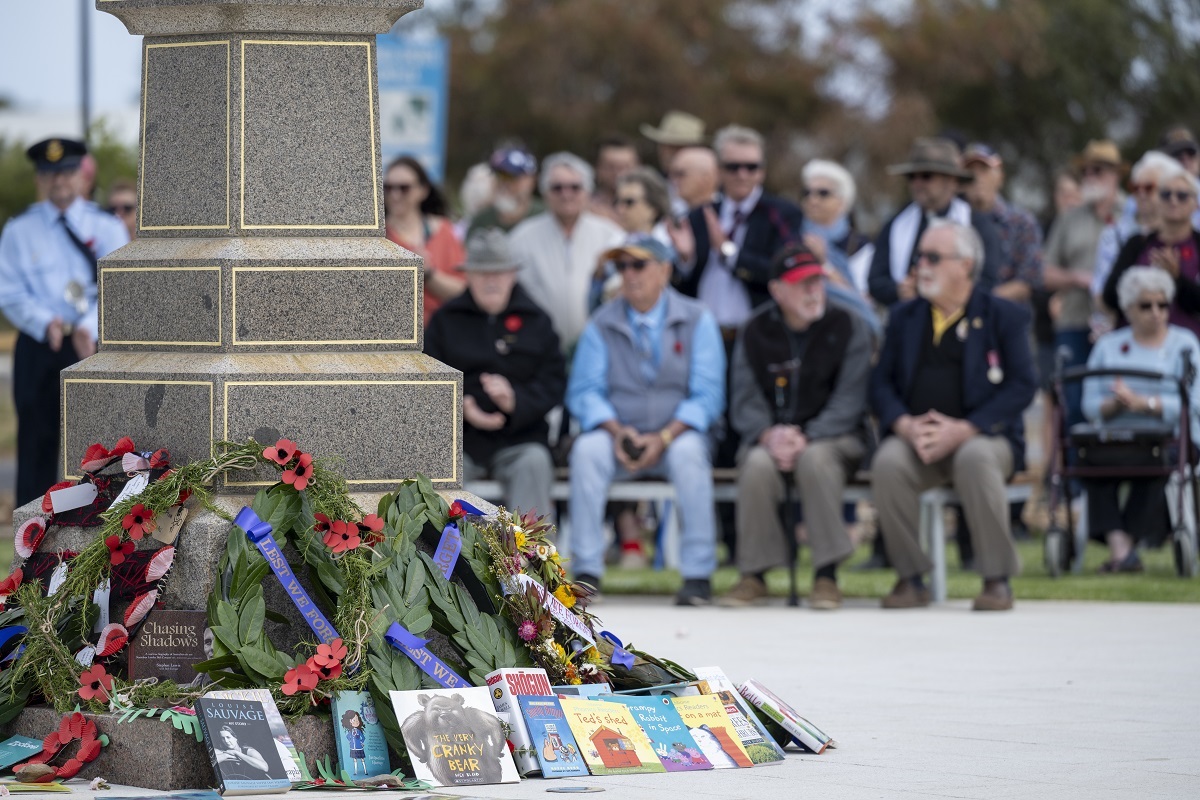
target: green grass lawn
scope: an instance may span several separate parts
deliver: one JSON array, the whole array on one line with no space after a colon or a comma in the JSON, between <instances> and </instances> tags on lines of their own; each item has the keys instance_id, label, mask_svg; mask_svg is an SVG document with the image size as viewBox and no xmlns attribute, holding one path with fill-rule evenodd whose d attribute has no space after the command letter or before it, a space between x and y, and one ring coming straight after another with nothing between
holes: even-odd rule
<instances>
[{"instance_id":1,"label":"green grass lawn","mask_svg":"<svg viewBox=\"0 0 1200 800\"><path fill-rule=\"evenodd\" d=\"M1141 553L1146 572L1135 575L1097 575L1096 570L1107 557L1107 550L1094 544L1087 549L1084 574L1049 578L1043 563L1041 538L1017 543L1025 573L1012 582L1017 600L1039 599L1099 601L1200 602L1200 579L1184 579L1176 577L1171 549L1167 547ZM682 584L677 573L669 570L625 570L610 567L604 578L602 589L607 594L673 594ZM839 572L839 585L847 597L881 598L890 591L896 579L891 570L854 572L844 567ZM957 569L957 555L953 543L948 543L948 593L950 598L972 599L980 590L980 576ZM786 597L788 589L787 573L781 568L768 573L768 586L773 596ZM733 586L738 577L735 568L722 568L713 577L713 589L718 594ZM806 547L801 554L801 568L798 574L801 593L806 594L811 587L813 572ZM870 548L864 545L846 566L852 566L870 556Z\"/></svg>"}]
</instances>

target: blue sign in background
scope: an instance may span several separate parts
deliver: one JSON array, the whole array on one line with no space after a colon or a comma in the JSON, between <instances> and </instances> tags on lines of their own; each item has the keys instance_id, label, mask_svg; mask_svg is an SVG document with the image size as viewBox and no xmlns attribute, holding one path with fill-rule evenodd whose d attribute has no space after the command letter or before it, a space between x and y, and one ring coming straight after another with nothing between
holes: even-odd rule
<instances>
[{"instance_id":1,"label":"blue sign in background","mask_svg":"<svg viewBox=\"0 0 1200 800\"><path fill-rule=\"evenodd\" d=\"M382 168L398 155L412 155L423 165L435 182L442 183L445 168L448 97L449 43L444 37L416 37L388 34L377 36L379 87L379 115L381 132Z\"/></svg>"}]
</instances>

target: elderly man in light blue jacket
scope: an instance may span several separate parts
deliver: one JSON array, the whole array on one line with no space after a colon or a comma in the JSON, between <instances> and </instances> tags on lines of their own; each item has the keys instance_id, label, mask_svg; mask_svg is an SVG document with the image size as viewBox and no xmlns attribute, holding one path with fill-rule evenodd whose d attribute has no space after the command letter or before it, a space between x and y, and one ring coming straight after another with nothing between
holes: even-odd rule
<instances>
[{"instance_id":1,"label":"elderly man in light blue jacket","mask_svg":"<svg viewBox=\"0 0 1200 800\"><path fill-rule=\"evenodd\" d=\"M672 269L669 249L648 235L635 237L602 255L622 277L622 294L596 311L580 337L567 392L567 407L579 421L583 432L575 442L570 457L570 516L573 566L576 581L598 587L604 564L603 516L608 488L614 479L666 476L676 488L682 524L680 568L684 582L675 604L691 607L711 603L710 577L716 565L715 534L709 428L724 412L725 349L714 317L704 306L668 287Z\"/></svg>"}]
</instances>

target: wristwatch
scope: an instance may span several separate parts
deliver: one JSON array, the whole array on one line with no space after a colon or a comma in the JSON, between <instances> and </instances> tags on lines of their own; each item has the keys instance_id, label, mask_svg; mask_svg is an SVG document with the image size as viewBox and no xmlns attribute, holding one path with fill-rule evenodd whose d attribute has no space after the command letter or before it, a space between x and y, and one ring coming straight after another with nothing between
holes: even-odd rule
<instances>
[{"instance_id":1,"label":"wristwatch","mask_svg":"<svg viewBox=\"0 0 1200 800\"><path fill-rule=\"evenodd\" d=\"M738 256L739 248L735 242L728 239L721 244L720 249L721 255L727 264L734 262Z\"/></svg>"}]
</instances>

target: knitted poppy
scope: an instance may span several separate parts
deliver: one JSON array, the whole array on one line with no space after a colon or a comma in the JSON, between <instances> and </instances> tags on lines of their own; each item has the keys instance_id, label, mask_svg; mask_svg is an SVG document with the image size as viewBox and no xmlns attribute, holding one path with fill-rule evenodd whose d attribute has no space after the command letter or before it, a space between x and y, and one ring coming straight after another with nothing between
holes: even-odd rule
<instances>
[{"instance_id":1,"label":"knitted poppy","mask_svg":"<svg viewBox=\"0 0 1200 800\"><path fill-rule=\"evenodd\" d=\"M98 699L104 701L109 700L109 693L112 689L113 679L107 672L103 665L97 664L84 671L79 677L80 687L77 691L81 699L85 700Z\"/></svg>"},{"instance_id":2,"label":"knitted poppy","mask_svg":"<svg viewBox=\"0 0 1200 800\"><path fill-rule=\"evenodd\" d=\"M303 491L311 480L313 472L312 465L313 460L311 454L301 453L298 457L296 465L282 473L282 481L293 486L298 491Z\"/></svg>"},{"instance_id":3,"label":"knitted poppy","mask_svg":"<svg viewBox=\"0 0 1200 800\"><path fill-rule=\"evenodd\" d=\"M263 456L281 466L286 466L299 451L295 443L290 440L281 438L277 442L274 447L268 447L264 449Z\"/></svg>"},{"instance_id":4,"label":"knitted poppy","mask_svg":"<svg viewBox=\"0 0 1200 800\"><path fill-rule=\"evenodd\" d=\"M113 535L106 537L105 541L110 553L110 564L114 566L124 563L127 559L136 549L136 545L131 541L122 542L118 535Z\"/></svg>"},{"instance_id":5,"label":"knitted poppy","mask_svg":"<svg viewBox=\"0 0 1200 800\"><path fill-rule=\"evenodd\" d=\"M146 534L155 530L156 525L154 521L155 513L152 509L147 509L141 504L136 504L122 520L122 525L132 539L139 540Z\"/></svg>"}]
</instances>

